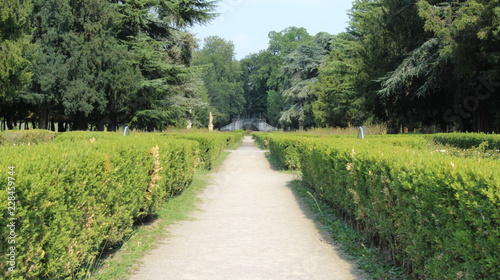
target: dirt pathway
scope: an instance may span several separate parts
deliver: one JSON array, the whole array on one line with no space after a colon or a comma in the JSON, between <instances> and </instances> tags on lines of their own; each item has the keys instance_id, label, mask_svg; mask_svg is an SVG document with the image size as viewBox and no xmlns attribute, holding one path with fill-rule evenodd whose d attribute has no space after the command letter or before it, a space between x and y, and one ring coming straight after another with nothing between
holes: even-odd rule
<instances>
[{"instance_id":1,"label":"dirt pathway","mask_svg":"<svg viewBox=\"0 0 500 280\"><path fill-rule=\"evenodd\" d=\"M364 279L363 274L354 268L319 229L317 225L312 221L308 212L302 209L287 184L293 178L289 175L272 170L263 152L256 147L251 138L246 137L242 146L230 154L218 172L214 173L212 183L203 194L204 202L201 206L202 211L194 214L194 220L182 222L170 228L171 236L160 244L143 259L143 263L131 280L145 280L162 279L171 280L192 279L223 280L247 279Z\"/></svg>"}]
</instances>

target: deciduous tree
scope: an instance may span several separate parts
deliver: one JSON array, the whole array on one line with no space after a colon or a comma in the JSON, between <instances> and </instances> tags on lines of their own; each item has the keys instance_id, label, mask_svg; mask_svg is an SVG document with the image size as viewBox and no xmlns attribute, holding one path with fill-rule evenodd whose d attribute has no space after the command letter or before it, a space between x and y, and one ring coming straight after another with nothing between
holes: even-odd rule
<instances>
[{"instance_id":1,"label":"deciduous tree","mask_svg":"<svg viewBox=\"0 0 500 280\"><path fill-rule=\"evenodd\" d=\"M208 96L210 101L210 105L216 109L214 124L219 127L230 123L233 117L236 117L243 113L245 105L245 98L243 94L243 87L241 66L235 59L234 44L219 37L215 36L205 38L203 48L197 52L195 56L194 65L203 66L204 70L203 79L208 90Z\"/></svg>"}]
</instances>

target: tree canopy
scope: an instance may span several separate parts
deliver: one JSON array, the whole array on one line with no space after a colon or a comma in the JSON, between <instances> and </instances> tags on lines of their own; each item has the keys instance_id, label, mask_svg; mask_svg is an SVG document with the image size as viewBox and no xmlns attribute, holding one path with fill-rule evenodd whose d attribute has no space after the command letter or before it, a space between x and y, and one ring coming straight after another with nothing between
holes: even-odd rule
<instances>
[{"instance_id":1,"label":"tree canopy","mask_svg":"<svg viewBox=\"0 0 500 280\"><path fill-rule=\"evenodd\" d=\"M204 70L203 79L207 88L211 106L213 106L215 119L214 124L217 127L230 123L233 117L237 117L243 113L245 105L245 99L243 92L242 73L240 63L235 60L234 43L215 36L205 38L203 48L195 53L195 58L193 64L203 68Z\"/></svg>"},{"instance_id":2,"label":"tree canopy","mask_svg":"<svg viewBox=\"0 0 500 280\"><path fill-rule=\"evenodd\" d=\"M193 35L186 30L196 24L204 24L215 18L216 1L186 0L163 1L153 0L108 0L48 0L22 1L7 0L3 2L0 18L0 75L3 127L13 128L17 123L30 122L32 127L57 130L116 129L117 125L131 125L140 129L158 129L169 126L184 126L192 122L201 124L196 111L209 105L199 69L191 67L193 52L196 44Z\"/></svg>"},{"instance_id":3,"label":"tree canopy","mask_svg":"<svg viewBox=\"0 0 500 280\"><path fill-rule=\"evenodd\" d=\"M165 129L171 126L180 127L207 126L209 111L214 113L216 126L221 127L237 116L264 117L272 125L287 129L298 129L314 127L343 127L382 123L388 126L389 132L417 131L467 131L500 132L499 97L495 93L500 85L500 53L498 46L500 39L500 8L497 0L355 0L349 13L350 21L345 31L334 35L323 32L311 36L305 28L292 26L280 31L270 31L268 48L238 61L234 57L234 43L216 36L205 38L201 48L189 28L195 25L208 23L218 15L214 13L218 1L202 0L4 0L0 16L0 115L3 130L21 125L62 131L80 129L115 129L119 124L146 130Z\"/></svg>"}]
</instances>

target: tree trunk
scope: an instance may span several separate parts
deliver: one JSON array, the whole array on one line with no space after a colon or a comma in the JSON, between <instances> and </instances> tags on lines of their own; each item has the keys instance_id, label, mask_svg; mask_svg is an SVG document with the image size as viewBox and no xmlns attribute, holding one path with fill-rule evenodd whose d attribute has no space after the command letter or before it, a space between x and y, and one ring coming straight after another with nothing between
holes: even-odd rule
<instances>
[{"instance_id":1,"label":"tree trunk","mask_svg":"<svg viewBox=\"0 0 500 280\"><path fill-rule=\"evenodd\" d=\"M87 124L85 115L82 113L77 113L74 120L73 126L73 130L79 131L83 131L87 130Z\"/></svg>"},{"instance_id":2,"label":"tree trunk","mask_svg":"<svg viewBox=\"0 0 500 280\"><path fill-rule=\"evenodd\" d=\"M103 120L99 121L96 125L96 130L99 131L104 131L105 124L105 120Z\"/></svg>"},{"instance_id":3,"label":"tree trunk","mask_svg":"<svg viewBox=\"0 0 500 280\"><path fill-rule=\"evenodd\" d=\"M66 131L64 126L64 122L60 121L58 123L58 132L64 132Z\"/></svg>"},{"instance_id":4,"label":"tree trunk","mask_svg":"<svg viewBox=\"0 0 500 280\"><path fill-rule=\"evenodd\" d=\"M118 117L116 113L114 112L113 111L110 115L110 122L107 126L107 130L109 131L116 132L118 128Z\"/></svg>"},{"instance_id":5,"label":"tree trunk","mask_svg":"<svg viewBox=\"0 0 500 280\"><path fill-rule=\"evenodd\" d=\"M492 128L490 118L488 114L487 105L486 107L484 103L481 103L478 109L478 110L475 111L473 115L474 119L474 132L492 133Z\"/></svg>"},{"instance_id":6,"label":"tree trunk","mask_svg":"<svg viewBox=\"0 0 500 280\"><path fill-rule=\"evenodd\" d=\"M52 118L50 121L50 130L55 132L56 130L55 122Z\"/></svg>"},{"instance_id":7,"label":"tree trunk","mask_svg":"<svg viewBox=\"0 0 500 280\"><path fill-rule=\"evenodd\" d=\"M48 120L49 112L49 107L47 103L44 103L40 105L39 109L39 113L38 128L41 129L48 129L48 124L49 124Z\"/></svg>"},{"instance_id":8,"label":"tree trunk","mask_svg":"<svg viewBox=\"0 0 500 280\"><path fill-rule=\"evenodd\" d=\"M6 120L8 130L12 130L14 127L14 123L12 121L12 117L11 118L10 116L5 118Z\"/></svg>"}]
</instances>

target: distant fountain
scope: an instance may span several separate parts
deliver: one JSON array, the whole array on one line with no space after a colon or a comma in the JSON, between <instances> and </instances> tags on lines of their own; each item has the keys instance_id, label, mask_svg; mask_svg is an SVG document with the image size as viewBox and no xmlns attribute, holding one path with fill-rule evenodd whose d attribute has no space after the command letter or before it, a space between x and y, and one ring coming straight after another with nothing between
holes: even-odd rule
<instances>
[{"instance_id":1,"label":"distant fountain","mask_svg":"<svg viewBox=\"0 0 500 280\"><path fill-rule=\"evenodd\" d=\"M129 128L128 126L125 126L124 130L124 134L122 135L126 136L130 135Z\"/></svg>"}]
</instances>

